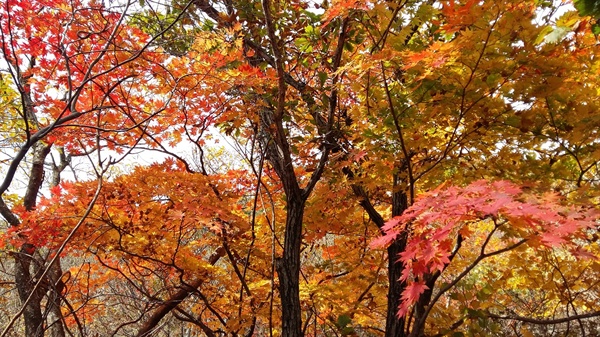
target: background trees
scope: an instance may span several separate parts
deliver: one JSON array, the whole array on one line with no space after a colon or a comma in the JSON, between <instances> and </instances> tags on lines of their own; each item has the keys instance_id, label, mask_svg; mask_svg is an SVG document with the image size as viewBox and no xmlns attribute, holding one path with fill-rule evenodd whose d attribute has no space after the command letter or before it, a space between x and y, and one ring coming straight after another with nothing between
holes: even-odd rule
<instances>
[{"instance_id":1,"label":"background trees","mask_svg":"<svg viewBox=\"0 0 600 337\"><path fill-rule=\"evenodd\" d=\"M3 270L14 280L24 312L14 309L2 335L154 335L372 335L401 336L442 335L591 334L598 314L595 211L598 143L596 42L589 20L561 4L529 2L418 1L414 2L239 2L227 1L146 2L109 5L97 3L8 1L2 8L2 47L7 69L2 78L3 145L7 154L0 210L7 223L3 250L14 259ZM155 160L154 164L137 167L123 165L128 158ZM369 247L369 242L383 234L387 252ZM69 165L75 174L71 179L59 179ZM22 313L24 330L13 324ZM452 184L424 193L449 180ZM22 189L15 179L26 176Z\"/></svg>"}]
</instances>

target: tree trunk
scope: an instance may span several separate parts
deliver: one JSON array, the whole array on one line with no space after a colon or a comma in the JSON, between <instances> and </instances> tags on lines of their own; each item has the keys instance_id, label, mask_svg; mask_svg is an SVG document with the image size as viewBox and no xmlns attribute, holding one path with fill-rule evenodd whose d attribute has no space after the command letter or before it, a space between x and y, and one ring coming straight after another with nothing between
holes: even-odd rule
<instances>
[{"instance_id":1,"label":"tree trunk","mask_svg":"<svg viewBox=\"0 0 600 337\"><path fill-rule=\"evenodd\" d=\"M54 264L50 268L48 275L48 279L51 283L48 288L47 306L49 327L51 337L65 337L65 331L63 325L64 318L61 311L62 293L64 289L64 285L61 279L63 274L59 257Z\"/></svg>"},{"instance_id":2,"label":"tree trunk","mask_svg":"<svg viewBox=\"0 0 600 337\"><path fill-rule=\"evenodd\" d=\"M404 251L406 243L405 238L400 238L389 246L387 249L388 255L388 282L389 282L387 298L387 309L385 335L387 337L402 337L406 336L405 331L405 317L399 318L397 314L400 303L401 294L407 283L399 281L403 268L401 263L396 262L398 254Z\"/></svg>"},{"instance_id":3,"label":"tree trunk","mask_svg":"<svg viewBox=\"0 0 600 337\"><path fill-rule=\"evenodd\" d=\"M36 281L30 271L33 263L37 263L34 259L35 246L28 244L24 244L21 248L18 254L15 254L15 282L19 298L22 305L28 299L33 290ZM41 302L45 289L41 289L37 289L27 304L23 313L25 325L25 336L30 337L44 337L43 317L41 307Z\"/></svg>"},{"instance_id":4,"label":"tree trunk","mask_svg":"<svg viewBox=\"0 0 600 337\"><path fill-rule=\"evenodd\" d=\"M310 190L304 190L300 189L294 170L290 152L290 147L287 142L286 135L281 118L275 118L273 110L265 109L260 113L261 121L259 133L259 138L266 153L266 159L270 161L282 184L285 192L287 209L283 256L275 259L275 267L279 280L279 288L282 310L282 337L303 337L301 308L299 294L300 258L300 251L302 239L302 228L304 209Z\"/></svg>"},{"instance_id":5,"label":"tree trunk","mask_svg":"<svg viewBox=\"0 0 600 337\"><path fill-rule=\"evenodd\" d=\"M399 237L387 248L388 256L388 278L389 284L387 298L387 308L385 337L402 337L406 336L405 325L405 317L399 318L397 314L400 303L401 292L406 288L406 282L399 280L403 269L403 265L397 261L398 255L405 250L407 239L406 232ZM408 207L408 202L406 192L399 185L398 173L394 175L394 192L392 198L392 217L401 215Z\"/></svg>"},{"instance_id":6,"label":"tree trunk","mask_svg":"<svg viewBox=\"0 0 600 337\"><path fill-rule=\"evenodd\" d=\"M395 240L387 249L388 255L388 286L385 337L406 337L405 322L405 317L398 318L397 314L400 303L400 296L407 283L399 281L403 268L402 264L396 262L398 254L404 251L406 247L407 237L405 234ZM381 230L386 222L370 201L367 191L361 186L357 184L353 184L352 189L355 195L360 198L360 205L367 213L371 221ZM408 207L408 202L406 192L398 184L398 174L394 174L393 188L394 192L392 198L392 216L400 216ZM349 168L345 167L343 171L350 179L354 178L354 174Z\"/></svg>"},{"instance_id":7,"label":"tree trunk","mask_svg":"<svg viewBox=\"0 0 600 337\"><path fill-rule=\"evenodd\" d=\"M51 337L65 337L64 318L61 311L62 299L62 295L65 285L61 279L63 275L60 255L49 270L48 277L50 283L48 289L47 305L49 328ZM70 156L66 156L64 149L61 147L56 148L59 155L59 160L57 164L53 159L53 163L51 173L52 174L50 184L53 188L59 185L61 181L61 174L70 162Z\"/></svg>"},{"instance_id":8,"label":"tree trunk","mask_svg":"<svg viewBox=\"0 0 600 337\"><path fill-rule=\"evenodd\" d=\"M34 287L38 279L31 272L32 267L36 270L42 268L31 264L36 262L34 256L36 248L33 244L25 243L21 248L18 254L15 254L15 282L21 304L24 304L32 293L31 299L27 303L23 315L25 323L25 335L28 337L43 337L44 333L44 321L42 313L41 304L46 289L45 285L34 291ZM37 201L37 196L44 179L44 163L46 158L50 151L50 147L41 143L37 143L32 146L33 152L31 169L27 189L24 198L24 206L29 212L35 208ZM22 226L28 224L19 224Z\"/></svg>"},{"instance_id":9,"label":"tree trunk","mask_svg":"<svg viewBox=\"0 0 600 337\"><path fill-rule=\"evenodd\" d=\"M280 285L280 292L282 311L282 336L287 337L299 337L303 336L302 325L301 308L299 294L300 251L302 235L302 225L305 201L299 197L288 197L287 207L288 207L286 222L284 248L283 257L276 259L276 269L278 274Z\"/></svg>"}]
</instances>

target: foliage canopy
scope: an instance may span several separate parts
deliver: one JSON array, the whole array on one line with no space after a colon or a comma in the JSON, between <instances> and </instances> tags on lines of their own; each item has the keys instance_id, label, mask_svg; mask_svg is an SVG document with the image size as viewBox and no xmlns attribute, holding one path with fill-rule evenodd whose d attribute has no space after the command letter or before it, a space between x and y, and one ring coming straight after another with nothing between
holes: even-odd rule
<instances>
[{"instance_id":1,"label":"foliage canopy","mask_svg":"<svg viewBox=\"0 0 600 337\"><path fill-rule=\"evenodd\" d=\"M0 138L0 213L4 220L0 239L1 336L286 336L577 336L599 334L600 254L598 243L600 65L596 56L598 7L593 1L406 1L200 0L146 1L8 0L0 5Z\"/></svg>"}]
</instances>

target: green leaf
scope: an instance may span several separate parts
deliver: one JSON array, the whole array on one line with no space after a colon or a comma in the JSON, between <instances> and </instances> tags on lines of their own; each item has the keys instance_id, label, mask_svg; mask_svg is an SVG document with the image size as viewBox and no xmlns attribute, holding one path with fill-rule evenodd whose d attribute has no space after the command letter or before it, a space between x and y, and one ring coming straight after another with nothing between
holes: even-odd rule
<instances>
[{"instance_id":1,"label":"green leaf","mask_svg":"<svg viewBox=\"0 0 600 337\"><path fill-rule=\"evenodd\" d=\"M348 42L344 43L344 50L351 52L355 51L354 50L354 46L351 42L347 41Z\"/></svg>"},{"instance_id":2,"label":"green leaf","mask_svg":"<svg viewBox=\"0 0 600 337\"><path fill-rule=\"evenodd\" d=\"M551 33L554 29L554 28L550 26L547 26L542 29L542 30L538 35L534 42L535 45L538 45L545 40L546 36Z\"/></svg>"},{"instance_id":3,"label":"green leaf","mask_svg":"<svg viewBox=\"0 0 600 337\"><path fill-rule=\"evenodd\" d=\"M486 77L486 84L491 87L494 87L502 77L501 75L497 73L493 73Z\"/></svg>"},{"instance_id":4,"label":"green leaf","mask_svg":"<svg viewBox=\"0 0 600 337\"><path fill-rule=\"evenodd\" d=\"M340 315L337 320L336 324L337 324L339 328L343 329L344 328L351 323L351 318L347 315Z\"/></svg>"},{"instance_id":5,"label":"green leaf","mask_svg":"<svg viewBox=\"0 0 600 337\"><path fill-rule=\"evenodd\" d=\"M299 37L301 38L298 38L294 41L295 45L299 48L301 52L308 53L312 52L313 48L309 40L303 37Z\"/></svg>"},{"instance_id":6,"label":"green leaf","mask_svg":"<svg viewBox=\"0 0 600 337\"><path fill-rule=\"evenodd\" d=\"M321 20L322 14L318 14L311 11L303 10L302 13L303 14L307 17L313 22L320 22Z\"/></svg>"},{"instance_id":7,"label":"green leaf","mask_svg":"<svg viewBox=\"0 0 600 337\"><path fill-rule=\"evenodd\" d=\"M320 37L320 33L317 27L311 26L307 26L305 29L305 35L312 40L319 39Z\"/></svg>"},{"instance_id":8,"label":"green leaf","mask_svg":"<svg viewBox=\"0 0 600 337\"><path fill-rule=\"evenodd\" d=\"M327 73L323 72L319 72L318 75L320 81L320 85L322 86L324 85L326 81L328 76L327 77Z\"/></svg>"},{"instance_id":9,"label":"green leaf","mask_svg":"<svg viewBox=\"0 0 600 337\"><path fill-rule=\"evenodd\" d=\"M600 1L596 0L575 0L574 5L581 15L588 16L592 16L598 18L600 15Z\"/></svg>"},{"instance_id":10,"label":"green leaf","mask_svg":"<svg viewBox=\"0 0 600 337\"><path fill-rule=\"evenodd\" d=\"M480 310L476 310L468 308L467 309L467 313L469 317L473 318L477 317L478 318L486 318L485 314L481 311Z\"/></svg>"}]
</instances>

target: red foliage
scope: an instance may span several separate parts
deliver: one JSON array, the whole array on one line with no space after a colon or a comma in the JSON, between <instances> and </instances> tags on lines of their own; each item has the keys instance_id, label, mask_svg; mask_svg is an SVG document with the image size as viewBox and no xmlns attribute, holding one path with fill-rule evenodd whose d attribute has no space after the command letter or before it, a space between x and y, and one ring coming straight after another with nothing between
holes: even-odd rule
<instances>
[{"instance_id":1,"label":"red foliage","mask_svg":"<svg viewBox=\"0 0 600 337\"><path fill-rule=\"evenodd\" d=\"M481 180L464 187L451 186L446 188L442 186L424 195L402 215L389 220L383 228L385 234L373 241L371 246L380 247L389 244L403 231L408 231L408 240L406 248L399 256L398 261L406 266L400 279L409 282L402 296L403 301L399 314L404 315L410 306L418 300L418 295L424 291L421 281L425 275L444 270L451 261L451 257L458 235L463 241L468 239L475 233L471 225L492 221L495 227L488 237L495 233L502 235L507 245L525 239L529 244L550 247L561 245L575 252L580 257L589 256L577 244L575 239L585 235L584 230L597 225L598 213L595 209L565 205L554 193L539 195L525 192L522 188L508 181L489 182ZM481 254L488 254L483 246Z\"/></svg>"}]
</instances>

